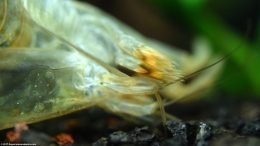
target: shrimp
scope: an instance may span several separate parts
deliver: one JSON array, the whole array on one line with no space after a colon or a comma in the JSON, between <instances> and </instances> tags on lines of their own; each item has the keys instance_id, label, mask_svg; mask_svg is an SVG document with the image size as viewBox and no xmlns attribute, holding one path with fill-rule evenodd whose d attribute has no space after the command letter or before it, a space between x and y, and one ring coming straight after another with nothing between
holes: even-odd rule
<instances>
[{"instance_id":1,"label":"shrimp","mask_svg":"<svg viewBox=\"0 0 260 146\"><path fill-rule=\"evenodd\" d=\"M222 67L216 67L207 71L187 84L178 81L184 76L210 63L214 60L210 53L209 46L205 45L205 40L200 39L193 55L156 41L149 39L93 6L74 1L48 0L22 0L18 1L0 0L0 20L0 129L9 128L20 122L31 123L45 120L90 107L97 106L115 114L125 114L138 117L153 114L162 105L156 101L162 96L165 100L172 101L195 94L204 88L212 85Z\"/></svg>"}]
</instances>

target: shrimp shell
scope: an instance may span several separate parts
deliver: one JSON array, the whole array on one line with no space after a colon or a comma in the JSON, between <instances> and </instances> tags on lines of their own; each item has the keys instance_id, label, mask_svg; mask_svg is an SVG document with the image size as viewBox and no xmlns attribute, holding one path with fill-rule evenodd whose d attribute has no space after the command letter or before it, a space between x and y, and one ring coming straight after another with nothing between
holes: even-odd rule
<instances>
[{"instance_id":1,"label":"shrimp shell","mask_svg":"<svg viewBox=\"0 0 260 146\"><path fill-rule=\"evenodd\" d=\"M24 46L28 44L29 44L30 40L29 36L28 31L26 32L23 30L29 30L25 27L29 27L24 24L24 17L23 12L20 6L20 2L16 0L11 2L7 0L1 0L0 5L1 10L0 15L0 48L11 47L15 47Z\"/></svg>"},{"instance_id":2,"label":"shrimp shell","mask_svg":"<svg viewBox=\"0 0 260 146\"><path fill-rule=\"evenodd\" d=\"M69 22L74 22L65 18L65 23L50 17L55 14L50 13L53 9L65 15L63 8L67 8L72 12L76 10L73 3L69 1L54 1L50 0L44 1L5 1L1 1L0 6L5 13L1 17L1 34L2 42L0 53L0 129L11 127L15 124L21 122L31 123L59 116L85 108L96 106L104 108L115 113L123 113L137 116L151 114L157 107L156 102L150 97L158 87L158 83L149 78L137 77L130 77L111 66L112 62L109 61L109 57L98 58L91 55L91 51L95 51L94 45L82 47L92 49L90 50L81 50L81 41L77 41L82 37L75 34L75 31L68 31L66 25L60 25L68 23L71 26ZM28 37L20 36L24 33L16 33L20 31L27 33ZM17 46L18 39L21 43L26 40L31 40ZM72 14L78 17L79 12ZM17 15L13 19L9 18L13 15ZM88 39L91 45L91 40L97 38ZM51 10L45 10L44 8L51 8ZM58 33L53 29L59 29ZM44 17L45 11L48 15ZM96 35L93 31L91 35ZM63 9L54 9L59 7ZM108 51L108 55L112 54Z\"/></svg>"},{"instance_id":3,"label":"shrimp shell","mask_svg":"<svg viewBox=\"0 0 260 146\"><path fill-rule=\"evenodd\" d=\"M135 116L140 116L153 114L158 108L158 103L152 97L167 85L179 79L181 70L178 69L174 57L182 59L185 53L171 50L176 49L147 38L110 16L88 4L83 4L75 1L47 0L1 0L0 3L0 73L0 129L11 127L15 124L21 122L31 123L59 116L82 109L97 106L116 114L125 114ZM170 52L176 53L173 58ZM171 100L176 97L170 97Z\"/></svg>"}]
</instances>

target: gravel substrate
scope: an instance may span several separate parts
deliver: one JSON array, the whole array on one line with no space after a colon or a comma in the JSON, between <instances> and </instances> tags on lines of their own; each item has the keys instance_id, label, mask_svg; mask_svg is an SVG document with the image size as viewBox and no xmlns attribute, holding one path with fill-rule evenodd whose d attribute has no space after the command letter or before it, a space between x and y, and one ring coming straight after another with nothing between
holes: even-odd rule
<instances>
[{"instance_id":1,"label":"gravel substrate","mask_svg":"<svg viewBox=\"0 0 260 146\"><path fill-rule=\"evenodd\" d=\"M170 120L164 125L155 123L151 124L141 122L137 124L114 115L109 114L99 109L84 110L73 114L58 118L45 121L27 126L27 125L20 126L20 128L8 129L0 131L0 140L2 143L20 143L35 144L43 146L53 145L78 146L132 146L136 145L141 146L259 146L260 142L260 115L259 104L255 102L236 104L232 106L226 104L214 103L214 106L207 103L208 105L198 109L197 107L206 104L201 102L198 106L189 106L190 109L183 110L183 120L181 121ZM180 110L176 104L176 115L178 115L178 110ZM199 114L194 115L197 111ZM210 107L210 111L206 107Z\"/></svg>"}]
</instances>

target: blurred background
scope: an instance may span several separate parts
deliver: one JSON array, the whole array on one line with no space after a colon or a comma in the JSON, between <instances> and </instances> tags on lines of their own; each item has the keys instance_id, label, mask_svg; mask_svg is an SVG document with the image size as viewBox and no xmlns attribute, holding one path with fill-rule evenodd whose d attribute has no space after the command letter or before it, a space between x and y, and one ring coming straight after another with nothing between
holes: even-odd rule
<instances>
[{"instance_id":1,"label":"blurred background","mask_svg":"<svg viewBox=\"0 0 260 146\"><path fill-rule=\"evenodd\" d=\"M203 36L207 38L213 46L215 53L224 55L231 54L225 61L226 63L224 70L218 82L214 88L216 88L223 93L236 98L253 98L260 99L260 85L260 2L257 0L228 0L230 1L220 0L216 1L210 0L108 0L80 0L82 1L90 3L102 9L135 29L148 37L156 39L182 49L190 50L192 41L197 36Z\"/></svg>"}]
</instances>

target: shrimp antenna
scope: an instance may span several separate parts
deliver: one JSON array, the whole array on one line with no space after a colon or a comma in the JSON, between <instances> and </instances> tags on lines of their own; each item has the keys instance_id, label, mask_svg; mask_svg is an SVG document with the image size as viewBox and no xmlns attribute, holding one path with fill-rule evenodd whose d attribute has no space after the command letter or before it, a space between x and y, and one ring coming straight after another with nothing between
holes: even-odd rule
<instances>
[{"instance_id":1,"label":"shrimp antenna","mask_svg":"<svg viewBox=\"0 0 260 146\"><path fill-rule=\"evenodd\" d=\"M239 42L241 43L236 47L234 48L225 55L216 61L211 64L210 64L187 75L171 82L167 83L166 86L170 86L168 85L178 82L187 80L191 78L208 69L227 59L236 51L243 45L243 42ZM247 29L245 34L246 38L248 38L251 28L252 25L250 19L247 24Z\"/></svg>"},{"instance_id":2,"label":"shrimp antenna","mask_svg":"<svg viewBox=\"0 0 260 146\"><path fill-rule=\"evenodd\" d=\"M187 75L176 80L172 82L167 84L167 86L173 83L179 82L180 81L184 81L189 79L208 69L214 66L230 57L231 55L237 48L236 48L229 53L224 56L218 60L214 62L213 63L199 69Z\"/></svg>"},{"instance_id":3,"label":"shrimp antenna","mask_svg":"<svg viewBox=\"0 0 260 146\"><path fill-rule=\"evenodd\" d=\"M193 77L206 70L229 58L234 52L235 51L239 49L242 45L243 43L241 42L238 46L234 48L229 52L221 58L218 60L214 62L213 63L206 66L191 73L170 83L169 83L165 86L168 86L169 85L177 82L186 80ZM192 95L188 95L183 97L182 97L171 101L164 104L164 106L168 106L178 101L188 97ZM246 34L245 32L245 37L248 38L249 36L249 34L251 30L252 25L250 20L248 20Z\"/></svg>"}]
</instances>

